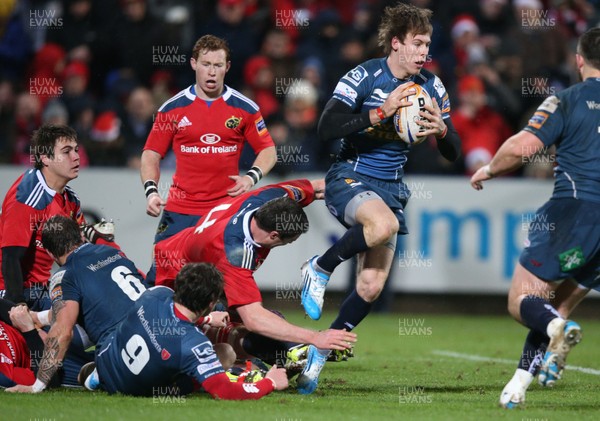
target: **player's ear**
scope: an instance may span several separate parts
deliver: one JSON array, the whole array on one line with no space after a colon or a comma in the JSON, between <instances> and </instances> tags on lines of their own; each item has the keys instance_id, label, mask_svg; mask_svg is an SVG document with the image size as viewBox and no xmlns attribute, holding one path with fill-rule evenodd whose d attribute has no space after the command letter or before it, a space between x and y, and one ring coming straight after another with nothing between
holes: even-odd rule
<instances>
[{"instance_id":1,"label":"player's ear","mask_svg":"<svg viewBox=\"0 0 600 421\"><path fill-rule=\"evenodd\" d=\"M193 70L196 71L197 62L195 58L191 57L193 58L190 58L190 64Z\"/></svg>"},{"instance_id":2,"label":"player's ear","mask_svg":"<svg viewBox=\"0 0 600 421\"><path fill-rule=\"evenodd\" d=\"M225 72L228 72L231 66L231 61L228 61L226 64L226 68Z\"/></svg>"},{"instance_id":3,"label":"player's ear","mask_svg":"<svg viewBox=\"0 0 600 421\"><path fill-rule=\"evenodd\" d=\"M269 239L273 241L275 241L279 239L280 237L279 233L276 231L271 231L269 234Z\"/></svg>"}]
</instances>

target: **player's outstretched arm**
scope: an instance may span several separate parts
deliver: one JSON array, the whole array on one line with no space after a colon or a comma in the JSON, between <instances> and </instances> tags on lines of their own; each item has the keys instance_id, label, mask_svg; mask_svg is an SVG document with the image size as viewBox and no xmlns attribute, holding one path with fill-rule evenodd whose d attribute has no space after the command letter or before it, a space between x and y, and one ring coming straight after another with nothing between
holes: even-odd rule
<instances>
[{"instance_id":1,"label":"player's outstretched arm","mask_svg":"<svg viewBox=\"0 0 600 421\"><path fill-rule=\"evenodd\" d=\"M277 340L311 344L322 349L334 349L341 350L350 348L352 343L356 342L356 334L342 330L329 329L324 331L318 332L300 327L292 324L288 322L284 319L265 309L260 303L256 302L238 307L237 310L244 324L248 330Z\"/></svg>"},{"instance_id":2,"label":"player's outstretched arm","mask_svg":"<svg viewBox=\"0 0 600 421\"><path fill-rule=\"evenodd\" d=\"M470 182L473 188L477 190L483 189L483 184L482 182L501 175L512 172L522 166L525 160L541 150L544 146L541 140L535 135L527 131L522 130L505 141L498 150L490 163L478 169L471 178Z\"/></svg>"},{"instance_id":3,"label":"player's outstretched arm","mask_svg":"<svg viewBox=\"0 0 600 421\"><path fill-rule=\"evenodd\" d=\"M48 333L44 346L43 356L38 370L36 382L31 386L19 385L6 389L7 392L28 393L39 393L45 389L58 369L64 357L72 338L72 331L79 313L79 303L72 301L54 300L52 306L55 321Z\"/></svg>"},{"instance_id":4,"label":"player's outstretched arm","mask_svg":"<svg viewBox=\"0 0 600 421\"><path fill-rule=\"evenodd\" d=\"M259 399L275 390L283 390L288 387L288 381L285 369L273 366L266 375L264 379L254 383L235 382L231 382L225 374L221 373L211 376L202 383L203 388L214 398L228 400L254 400Z\"/></svg>"}]
</instances>

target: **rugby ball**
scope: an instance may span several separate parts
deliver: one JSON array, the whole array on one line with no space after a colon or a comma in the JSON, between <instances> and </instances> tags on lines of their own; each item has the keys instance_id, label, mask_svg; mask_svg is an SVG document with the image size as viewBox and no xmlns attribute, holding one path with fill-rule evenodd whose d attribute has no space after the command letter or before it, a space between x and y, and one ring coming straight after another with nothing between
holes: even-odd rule
<instances>
[{"instance_id":1,"label":"rugby ball","mask_svg":"<svg viewBox=\"0 0 600 421\"><path fill-rule=\"evenodd\" d=\"M427 129L418 125L415 121L422 120L427 120L419 115L419 111L425 111L425 105L433 106L432 100L428 93L419 85L412 86L416 91L415 95L411 95L406 98L412 105L398 108L393 117L393 121L394 127L400 139L410 145L415 145L424 141L428 137L418 135Z\"/></svg>"}]
</instances>

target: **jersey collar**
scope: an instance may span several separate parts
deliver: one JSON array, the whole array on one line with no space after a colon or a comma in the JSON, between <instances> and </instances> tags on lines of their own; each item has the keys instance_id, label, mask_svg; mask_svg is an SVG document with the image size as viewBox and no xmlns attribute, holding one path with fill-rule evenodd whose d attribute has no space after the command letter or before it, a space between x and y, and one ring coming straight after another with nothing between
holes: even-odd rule
<instances>
[{"instance_id":1,"label":"jersey collar","mask_svg":"<svg viewBox=\"0 0 600 421\"><path fill-rule=\"evenodd\" d=\"M224 84L224 89L222 95L218 98L216 98L210 101L204 100L206 102L212 102L217 100L222 97L224 101L226 101L231 97L232 93L232 92L231 88ZM186 97L193 101L197 98L201 99L197 97L195 88L195 84L192 84L189 88L184 91Z\"/></svg>"},{"instance_id":2,"label":"jersey collar","mask_svg":"<svg viewBox=\"0 0 600 421\"><path fill-rule=\"evenodd\" d=\"M254 246L258 248L262 247L257 243L256 243L252 237L252 235L250 229L251 218L253 214L254 213L259 209L257 208L246 213L243 218L243 227L244 235L247 241Z\"/></svg>"},{"instance_id":3,"label":"jersey collar","mask_svg":"<svg viewBox=\"0 0 600 421\"><path fill-rule=\"evenodd\" d=\"M54 197L56 193L56 191L52 189L48 186L44 176L41 170L37 169L35 170L35 174L38 180L42 186L45 192Z\"/></svg>"}]
</instances>

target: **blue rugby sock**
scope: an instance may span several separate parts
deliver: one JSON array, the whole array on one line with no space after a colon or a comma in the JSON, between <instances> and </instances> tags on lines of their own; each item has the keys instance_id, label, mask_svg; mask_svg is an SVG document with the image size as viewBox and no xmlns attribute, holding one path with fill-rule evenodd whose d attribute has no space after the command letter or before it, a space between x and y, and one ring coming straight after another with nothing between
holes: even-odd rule
<instances>
[{"instance_id":1,"label":"blue rugby sock","mask_svg":"<svg viewBox=\"0 0 600 421\"><path fill-rule=\"evenodd\" d=\"M338 316L331 325L330 328L335 329L344 329L348 331L351 331L369 314L372 304L365 301L359 295L355 289L346 299L342 304L339 311Z\"/></svg>"},{"instance_id":2,"label":"blue rugby sock","mask_svg":"<svg viewBox=\"0 0 600 421\"><path fill-rule=\"evenodd\" d=\"M527 371L534 376L536 375L539 370L541 362L543 358L549 342L549 339L547 335L534 330L530 330L525 341L521 357L519 361L518 368Z\"/></svg>"},{"instance_id":3,"label":"blue rugby sock","mask_svg":"<svg viewBox=\"0 0 600 421\"><path fill-rule=\"evenodd\" d=\"M250 332L246 335L242 341L242 348L249 354L254 356L271 365L276 364L284 366L287 352L295 344L288 342L281 341L266 337L262 335Z\"/></svg>"},{"instance_id":4,"label":"blue rugby sock","mask_svg":"<svg viewBox=\"0 0 600 421\"><path fill-rule=\"evenodd\" d=\"M541 333L546 334L546 330L549 322L560 316L554 307L546 300L540 297L529 295L522 300L520 307L520 314L524 324L531 329Z\"/></svg>"},{"instance_id":5,"label":"blue rugby sock","mask_svg":"<svg viewBox=\"0 0 600 421\"><path fill-rule=\"evenodd\" d=\"M355 255L368 249L365 238L362 224L356 224L346 231L346 233L332 246L321 256L317 260L317 265L327 273L332 273L336 267L344 261L349 259Z\"/></svg>"}]
</instances>

